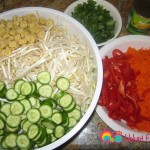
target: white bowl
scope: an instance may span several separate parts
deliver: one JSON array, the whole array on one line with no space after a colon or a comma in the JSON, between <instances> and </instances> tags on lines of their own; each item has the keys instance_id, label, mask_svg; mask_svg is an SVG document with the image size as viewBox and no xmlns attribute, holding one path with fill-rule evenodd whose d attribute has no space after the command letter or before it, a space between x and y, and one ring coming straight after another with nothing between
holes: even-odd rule
<instances>
[{"instance_id":1,"label":"white bowl","mask_svg":"<svg viewBox=\"0 0 150 150\"><path fill-rule=\"evenodd\" d=\"M49 149L54 149L61 145L67 141L71 138L84 126L94 110L96 106L99 96L101 90L103 70L102 67L101 57L100 56L99 51L96 44L94 40L87 30L80 24L74 19L67 15L61 12L51 9L39 7L26 7L24 8L14 9L0 14L0 19L10 19L15 15L22 16L31 13L38 13L39 15L44 17L47 18L51 17L53 19L59 23L57 24L63 24L67 25L68 31L71 34L79 35L80 38L87 43L88 46L91 53L95 58L95 63L97 67L96 73L97 73L96 83L96 87L92 101L88 109L84 115L75 127L69 132L61 138L54 142L50 144L38 149L47 150L45 149L51 150Z\"/></svg>"},{"instance_id":2,"label":"white bowl","mask_svg":"<svg viewBox=\"0 0 150 150\"><path fill-rule=\"evenodd\" d=\"M115 39L119 34L121 30L122 26L122 20L121 16L119 12L116 8L115 6L114 6L110 3L104 0L94 0L98 3L96 4L99 5L103 6L106 10L110 11L110 14L116 22L115 28L115 32L114 37L113 37L110 39L106 41L101 43L97 43L97 46L102 46L107 44ZM79 0L74 2L66 8L65 13L70 16L71 16L71 14L74 10L74 9L78 4L82 4L83 2L87 2L87 0Z\"/></svg>"},{"instance_id":3,"label":"white bowl","mask_svg":"<svg viewBox=\"0 0 150 150\"><path fill-rule=\"evenodd\" d=\"M116 39L107 45L106 45L100 49L100 53L102 58L107 55L108 57L112 56L112 51L115 49L119 49L124 52L128 49L129 46L137 49L144 48L150 48L150 38L149 36L139 35L129 35L127 36L121 37ZM146 133L144 132L139 132L128 127L125 123L113 120L114 119L109 118L106 109L103 107L98 105L96 108L96 111L103 121L111 128L115 131L121 131L122 133L122 135L126 135L128 138L130 133L130 137L142 137L143 135L143 141L146 141Z\"/></svg>"}]
</instances>

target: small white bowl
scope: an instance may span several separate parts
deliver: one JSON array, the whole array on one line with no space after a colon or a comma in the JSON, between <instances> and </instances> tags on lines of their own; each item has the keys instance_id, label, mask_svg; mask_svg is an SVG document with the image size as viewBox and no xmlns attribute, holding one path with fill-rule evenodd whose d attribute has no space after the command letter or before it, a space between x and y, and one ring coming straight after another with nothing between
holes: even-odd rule
<instances>
[{"instance_id":1,"label":"small white bowl","mask_svg":"<svg viewBox=\"0 0 150 150\"><path fill-rule=\"evenodd\" d=\"M122 19L120 14L116 7L114 6L110 3L104 0L95 0L97 4L98 5L99 5L103 6L106 10L110 11L110 14L116 22L115 28L115 32L114 37L113 37L110 39L106 41L101 43L97 43L97 46L102 46L107 44L115 39L119 34L121 30L122 26ZM72 16L71 14L74 10L74 9L78 4L82 4L83 2L87 2L87 0L79 0L72 3L72 4L68 6L64 12L65 13L70 16Z\"/></svg>"},{"instance_id":2,"label":"small white bowl","mask_svg":"<svg viewBox=\"0 0 150 150\"><path fill-rule=\"evenodd\" d=\"M111 57L112 56L112 52L114 49L118 49L124 52L129 48L127 47L132 47L137 49L144 48L150 48L150 36L138 35L127 35L129 36L120 37L116 39L110 43L101 48L100 51L101 56L103 59L106 55L107 56ZM147 133L143 132L139 132L130 128L123 122L116 121L108 117L107 110L103 107L98 105L97 104L96 111L103 121L111 128L115 131L119 131L122 132L122 135L128 137L132 137L134 136L135 138L140 137L140 139L143 135L143 141L147 141L146 137Z\"/></svg>"}]
</instances>

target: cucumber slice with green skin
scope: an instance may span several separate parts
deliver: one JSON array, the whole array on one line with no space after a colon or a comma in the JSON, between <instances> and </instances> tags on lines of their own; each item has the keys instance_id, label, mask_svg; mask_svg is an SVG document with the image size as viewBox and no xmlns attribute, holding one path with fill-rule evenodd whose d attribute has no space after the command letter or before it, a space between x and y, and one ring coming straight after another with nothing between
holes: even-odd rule
<instances>
[{"instance_id":1,"label":"cucumber slice with green skin","mask_svg":"<svg viewBox=\"0 0 150 150\"><path fill-rule=\"evenodd\" d=\"M18 101L22 100L26 98L26 96L24 96L20 94L21 95L18 95L17 99Z\"/></svg>"},{"instance_id":2,"label":"cucumber slice with green skin","mask_svg":"<svg viewBox=\"0 0 150 150\"><path fill-rule=\"evenodd\" d=\"M13 100L17 99L18 95L14 89L12 87L10 90L9 88L6 92L6 98L9 100Z\"/></svg>"},{"instance_id":3,"label":"cucumber slice with green skin","mask_svg":"<svg viewBox=\"0 0 150 150\"><path fill-rule=\"evenodd\" d=\"M20 92L21 90L21 95L27 96L31 94L32 92L32 86L30 82L24 82L21 87Z\"/></svg>"},{"instance_id":4,"label":"cucumber slice with green skin","mask_svg":"<svg viewBox=\"0 0 150 150\"><path fill-rule=\"evenodd\" d=\"M47 135L46 128L40 126L41 131L37 137L33 139L37 144L42 142Z\"/></svg>"},{"instance_id":5,"label":"cucumber slice with green skin","mask_svg":"<svg viewBox=\"0 0 150 150\"><path fill-rule=\"evenodd\" d=\"M40 111L36 108L31 108L33 109L29 109L27 112L27 119L32 123L37 123L40 119L41 115Z\"/></svg>"},{"instance_id":6,"label":"cucumber slice with green skin","mask_svg":"<svg viewBox=\"0 0 150 150\"><path fill-rule=\"evenodd\" d=\"M51 120L47 119L45 119L41 121L41 124L45 127L51 130L55 129L56 125L56 123Z\"/></svg>"},{"instance_id":7,"label":"cucumber slice with green skin","mask_svg":"<svg viewBox=\"0 0 150 150\"><path fill-rule=\"evenodd\" d=\"M41 105L39 109L41 113L41 116L44 118L48 118L52 116L53 110L52 112L52 107L48 105Z\"/></svg>"},{"instance_id":8,"label":"cucumber slice with green skin","mask_svg":"<svg viewBox=\"0 0 150 150\"><path fill-rule=\"evenodd\" d=\"M10 115L10 108L11 104L10 103L6 103L2 105L1 108L1 112L3 112L6 116Z\"/></svg>"},{"instance_id":9,"label":"cucumber slice with green skin","mask_svg":"<svg viewBox=\"0 0 150 150\"><path fill-rule=\"evenodd\" d=\"M40 131L40 127L38 125L34 124L33 124L29 126L27 133L27 135L29 139L33 139L37 137L39 135Z\"/></svg>"},{"instance_id":10,"label":"cucumber slice with green skin","mask_svg":"<svg viewBox=\"0 0 150 150\"><path fill-rule=\"evenodd\" d=\"M0 92L2 92L6 87L5 83L2 81L0 81Z\"/></svg>"},{"instance_id":11,"label":"cucumber slice with green skin","mask_svg":"<svg viewBox=\"0 0 150 150\"><path fill-rule=\"evenodd\" d=\"M0 113L0 117L4 120L6 120L7 117L5 113L1 112Z\"/></svg>"},{"instance_id":12,"label":"cucumber slice with green skin","mask_svg":"<svg viewBox=\"0 0 150 150\"><path fill-rule=\"evenodd\" d=\"M81 117L81 111L75 108L75 109L68 113L68 116L71 117L75 118L78 122L79 121Z\"/></svg>"},{"instance_id":13,"label":"cucumber slice with green skin","mask_svg":"<svg viewBox=\"0 0 150 150\"><path fill-rule=\"evenodd\" d=\"M63 117L61 113L59 112L57 112L53 114L52 117L52 121L56 123L57 125L61 123L62 123L62 119Z\"/></svg>"},{"instance_id":14,"label":"cucumber slice with green skin","mask_svg":"<svg viewBox=\"0 0 150 150\"><path fill-rule=\"evenodd\" d=\"M58 89L62 91L67 91L65 90L69 89L70 85L70 82L67 78L63 77L59 77L56 82L56 85Z\"/></svg>"},{"instance_id":15,"label":"cucumber slice with green skin","mask_svg":"<svg viewBox=\"0 0 150 150\"><path fill-rule=\"evenodd\" d=\"M49 72L45 71L41 72L37 75L37 80L42 84L48 84L50 82L51 78L51 76Z\"/></svg>"},{"instance_id":16,"label":"cucumber slice with green skin","mask_svg":"<svg viewBox=\"0 0 150 150\"><path fill-rule=\"evenodd\" d=\"M15 91L19 94L22 92L20 92L22 84L25 82L23 79L20 79L16 81L14 87Z\"/></svg>"},{"instance_id":17,"label":"cucumber slice with green skin","mask_svg":"<svg viewBox=\"0 0 150 150\"><path fill-rule=\"evenodd\" d=\"M17 135L15 133L11 133L7 135L5 139L5 144L6 142L7 147L11 148L15 148L17 144L16 143Z\"/></svg>"},{"instance_id":18,"label":"cucumber slice with green skin","mask_svg":"<svg viewBox=\"0 0 150 150\"><path fill-rule=\"evenodd\" d=\"M30 126L31 125L33 124L29 121L27 120L29 119L25 119L23 123L22 124L22 129L24 132L28 132L27 131Z\"/></svg>"},{"instance_id":19,"label":"cucumber slice with green skin","mask_svg":"<svg viewBox=\"0 0 150 150\"><path fill-rule=\"evenodd\" d=\"M20 102L24 107L25 108L23 114L26 114L29 109L31 109L32 106L31 105L30 101L26 99L21 100Z\"/></svg>"},{"instance_id":20,"label":"cucumber slice with green skin","mask_svg":"<svg viewBox=\"0 0 150 150\"><path fill-rule=\"evenodd\" d=\"M61 112L61 113L63 117L62 118L62 124L65 124L67 122L68 118L68 114L64 111Z\"/></svg>"},{"instance_id":21,"label":"cucumber slice with green skin","mask_svg":"<svg viewBox=\"0 0 150 150\"><path fill-rule=\"evenodd\" d=\"M10 132L17 133L15 132L19 131L19 126L15 127L13 127L13 128L9 126L6 124L6 129Z\"/></svg>"},{"instance_id":22,"label":"cucumber slice with green skin","mask_svg":"<svg viewBox=\"0 0 150 150\"><path fill-rule=\"evenodd\" d=\"M3 118L0 117L0 130L4 129L5 125L5 120L4 122Z\"/></svg>"},{"instance_id":23,"label":"cucumber slice with green skin","mask_svg":"<svg viewBox=\"0 0 150 150\"><path fill-rule=\"evenodd\" d=\"M13 128L15 128L15 127L19 126L19 125L21 121L21 120L20 116L9 115L6 120L7 125Z\"/></svg>"},{"instance_id":24,"label":"cucumber slice with green skin","mask_svg":"<svg viewBox=\"0 0 150 150\"><path fill-rule=\"evenodd\" d=\"M38 147L41 147L46 145L48 140L47 138L49 137L45 136L43 140L44 141L42 141L39 143L37 143Z\"/></svg>"},{"instance_id":25,"label":"cucumber slice with green skin","mask_svg":"<svg viewBox=\"0 0 150 150\"><path fill-rule=\"evenodd\" d=\"M47 135L48 134L52 134L54 130L53 130L46 128Z\"/></svg>"},{"instance_id":26,"label":"cucumber slice with green skin","mask_svg":"<svg viewBox=\"0 0 150 150\"><path fill-rule=\"evenodd\" d=\"M59 112L59 110L57 109L53 109L53 114L57 112Z\"/></svg>"},{"instance_id":27,"label":"cucumber slice with green skin","mask_svg":"<svg viewBox=\"0 0 150 150\"><path fill-rule=\"evenodd\" d=\"M67 94L63 91L58 91L54 96L54 98L58 100L59 99L65 94Z\"/></svg>"},{"instance_id":28,"label":"cucumber slice with green skin","mask_svg":"<svg viewBox=\"0 0 150 150\"><path fill-rule=\"evenodd\" d=\"M42 97L46 98L50 98L52 94L52 90L53 91L51 86L49 85L42 85L39 89L39 93Z\"/></svg>"},{"instance_id":29,"label":"cucumber slice with green skin","mask_svg":"<svg viewBox=\"0 0 150 150\"><path fill-rule=\"evenodd\" d=\"M75 118L71 117L69 117L69 123L68 127L70 128L74 127L77 123L77 120Z\"/></svg>"},{"instance_id":30,"label":"cucumber slice with green skin","mask_svg":"<svg viewBox=\"0 0 150 150\"><path fill-rule=\"evenodd\" d=\"M74 100L73 101L69 107L62 109L67 112L67 113L72 111L76 106L76 104Z\"/></svg>"},{"instance_id":31,"label":"cucumber slice with green skin","mask_svg":"<svg viewBox=\"0 0 150 150\"><path fill-rule=\"evenodd\" d=\"M73 98L70 94L66 94L60 98L59 103L61 107L66 108L70 106L73 100Z\"/></svg>"},{"instance_id":32,"label":"cucumber slice with green skin","mask_svg":"<svg viewBox=\"0 0 150 150\"><path fill-rule=\"evenodd\" d=\"M32 96L32 97L29 98L29 100L32 106L34 107L35 106L37 102L36 98Z\"/></svg>"},{"instance_id":33,"label":"cucumber slice with green skin","mask_svg":"<svg viewBox=\"0 0 150 150\"><path fill-rule=\"evenodd\" d=\"M57 138L62 138L60 137L64 136L65 132L65 128L63 126L59 125L55 128L54 132L54 136Z\"/></svg>"},{"instance_id":34,"label":"cucumber slice with green skin","mask_svg":"<svg viewBox=\"0 0 150 150\"><path fill-rule=\"evenodd\" d=\"M42 83L41 85L41 83L37 81L36 83L36 87L38 91L39 87L43 85Z\"/></svg>"},{"instance_id":35,"label":"cucumber slice with green skin","mask_svg":"<svg viewBox=\"0 0 150 150\"><path fill-rule=\"evenodd\" d=\"M10 109L11 114L14 115L19 115L23 113L25 108L24 107L21 103L17 101L13 101L11 104Z\"/></svg>"},{"instance_id":36,"label":"cucumber slice with green skin","mask_svg":"<svg viewBox=\"0 0 150 150\"><path fill-rule=\"evenodd\" d=\"M53 142L57 140L57 139L52 133L51 135L51 142Z\"/></svg>"},{"instance_id":37,"label":"cucumber slice with green skin","mask_svg":"<svg viewBox=\"0 0 150 150\"><path fill-rule=\"evenodd\" d=\"M55 99L51 98L50 99L51 103L52 101L52 107L54 110L57 106L57 101Z\"/></svg>"},{"instance_id":38,"label":"cucumber slice with green skin","mask_svg":"<svg viewBox=\"0 0 150 150\"><path fill-rule=\"evenodd\" d=\"M16 139L16 143L17 147L19 147L21 149L25 149L29 147L30 145L30 141L26 134L22 134L24 133L20 134L19 134Z\"/></svg>"},{"instance_id":39,"label":"cucumber slice with green skin","mask_svg":"<svg viewBox=\"0 0 150 150\"><path fill-rule=\"evenodd\" d=\"M34 82L30 82L32 86L32 90L31 94L32 94L36 93L37 89L36 84Z\"/></svg>"},{"instance_id":40,"label":"cucumber slice with green skin","mask_svg":"<svg viewBox=\"0 0 150 150\"><path fill-rule=\"evenodd\" d=\"M3 149L8 149L8 146L6 145L5 138L7 137L3 136L1 140L1 145Z\"/></svg>"},{"instance_id":41,"label":"cucumber slice with green skin","mask_svg":"<svg viewBox=\"0 0 150 150\"><path fill-rule=\"evenodd\" d=\"M4 135L4 130L2 129L0 129L0 144L1 142L2 135Z\"/></svg>"},{"instance_id":42,"label":"cucumber slice with green skin","mask_svg":"<svg viewBox=\"0 0 150 150\"><path fill-rule=\"evenodd\" d=\"M40 100L38 99L36 99L36 106L35 104L34 108L40 108Z\"/></svg>"}]
</instances>

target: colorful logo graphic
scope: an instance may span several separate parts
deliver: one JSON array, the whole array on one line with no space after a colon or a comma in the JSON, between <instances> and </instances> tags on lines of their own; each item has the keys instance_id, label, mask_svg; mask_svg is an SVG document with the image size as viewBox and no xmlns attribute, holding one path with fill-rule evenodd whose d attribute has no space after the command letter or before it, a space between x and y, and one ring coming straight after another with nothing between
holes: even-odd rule
<instances>
[{"instance_id":1,"label":"colorful logo graphic","mask_svg":"<svg viewBox=\"0 0 150 150\"><path fill-rule=\"evenodd\" d=\"M119 143L123 140L122 133L118 131L117 130L115 134L114 134L108 130L104 130L106 131L102 131L100 134L100 140L103 142L108 143L112 142L110 143L116 142L114 143Z\"/></svg>"}]
</instances>

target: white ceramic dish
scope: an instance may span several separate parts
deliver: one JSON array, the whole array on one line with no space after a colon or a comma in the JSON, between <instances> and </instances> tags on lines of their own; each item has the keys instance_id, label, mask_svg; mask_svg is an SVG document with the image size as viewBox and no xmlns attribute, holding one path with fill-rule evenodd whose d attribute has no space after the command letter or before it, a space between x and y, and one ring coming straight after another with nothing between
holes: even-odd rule
<instances>
[{"instance_id":1,"label":"white ceramic dish","mask_svg":"<svg viewBox=\"0 0 150 150\"><path fill-rule=\"evenodd\" d=\"M96 0L97 4L100 5L101 5L106 9L110 11L110 14L116 22L115 30L115 34L113 38L110 39L105 42L99 43L97 43L97 46L102 46L107 44L115 39L119 34L121 30L122 26L122 21L121 16L119 12L116 8L115 6L114 6L110 3L106 1L102 0ZM76 6L79 4L82 4L83 2L87 2L87 0L80 0L76 1L70 5L66 8L65 13L70 16L71 16L71 14Z\"/></svg>"},{"instance_id":2,"label":"white ceramic dish","mask_svg":"<svg viewBox=\"0 0 150 150\"><path fill-rule=\"evenodd\" d=\"M122 50L124 53L130 45L132 47L137 49L144 48L150 48L150 38L149 36L135 35L129 35L127 36L121 37L116 39L110 43L101 48L100 51L101 56L103 59L106 55L110 57L112 52L115 48ZM103 107L98 105L96 108L96 111L103 121L111 128L115 131L121 131L122 133L122 135L127 135L128 138L130 133L131 138L132 137L142 137L143 135L143 141L146 141L146 133L142 132L140 132L130 129L125 123L117 121L115 121L112 119L108 117L106 109Z\"/></svg>"},{"instance_id":3,"label":"white ceramic dish","mask_svg":"<svg viewBox=\"0 0 150 150\"><path fill-rule=\"evenodd\" d=\"M74 128L64 136L56 141L48 145L38 149L43 150L47 150L54 149L58 147L67 141L71 138L84 126L94 110L96 106L99 96L101 90L102 80L102 65L101 58L99 52L99 51L95 42L87 30L80 24L74 19L67 15L63 13L52 9L37 7L28 7L24 8L14 9L0 14L0 19L8 19L13 18L11 17L15 15L22 16L31 13L38 13L39 15L44 17L47 18L51 17L52 18L60 24L64 24L67 25L68 30L70 34L72 34L79 35L81 39L87 43L91 52L95 58L95 62L97 66L97 70L96 71L97 73L96 86L97 84L96 88L92 101L86 113Z\"/></svg>"}]
</instances>

